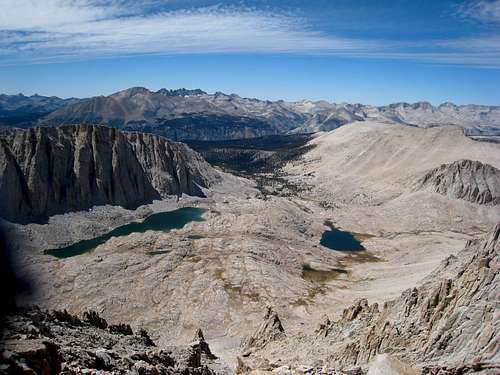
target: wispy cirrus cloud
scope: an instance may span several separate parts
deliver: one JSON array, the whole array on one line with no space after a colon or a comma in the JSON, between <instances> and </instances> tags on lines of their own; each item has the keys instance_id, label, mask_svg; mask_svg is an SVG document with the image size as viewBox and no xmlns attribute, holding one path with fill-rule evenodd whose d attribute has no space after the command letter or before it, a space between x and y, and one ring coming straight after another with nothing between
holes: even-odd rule
<instances>
[{"instance_id":1,"label":"wispy cirrus cloud","mask_svg":"<svg viewBox=\"0 0 500 375\"><path fill-rule=\"evenodd\" d=\"M500 23L500 0L480 0L478 1L473 1L467 2L463 4L459 7L458 13L464 17L466 17L478 20L482 22L487 22Z\"/></svg>"},{"instance_id":2,"label":"wispy cirrus cloud","mask_svg":"<svg viewBox=\"0 0 500 375\"><path fill-rule=\"evenodd\" d=\"M425 42L360 39L341 37L313 29L303 18L285 14L276 14L248 8L221 7L195 8L186 10L168 11L153 6L158 2L141 2L123 0L3 0L3 11L0 15L0 64L50 62L141 54L277 53L325 54L366 58L403 59L437 63L500 67L500 52L498 48L498 39L489 37Z\"/></svg>"},{"instance_id":3,"label":"wispy cirrus cloud","mask_svg":"<svg viewBox=\"0 0 500 375\"><path fill-rule=\"evenodd\" d=\"M62 0L46 0L43 8L38 1L22 0L7 0L7 11L0 16L0 47L15 60L52 60L73 56L102 56L149 53L207 53L230 52L290 52L355 51L375 48L375 42L328 37L306 29L301 21L286 16L267 14L259 11L246 9L227 9L216 7L169 12L144 13L144 9L126 1L98 2L87 0L66 1Z\"/></svg>"}]
</instances>

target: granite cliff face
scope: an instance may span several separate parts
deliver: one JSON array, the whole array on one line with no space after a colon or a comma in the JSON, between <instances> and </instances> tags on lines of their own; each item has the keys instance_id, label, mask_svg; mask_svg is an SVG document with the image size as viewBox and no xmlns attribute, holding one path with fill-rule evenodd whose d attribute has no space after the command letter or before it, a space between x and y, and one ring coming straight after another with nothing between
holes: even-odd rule
<instances>
[{"instance_id":1,"label":"granite cliff face","mask_svg":"<svg viewBox=\"0 0 500 375\"><path fill-rule=\"evenodd\" d=\"M428 188L440 194L459 199L463 199L478 204L488 204L495 205L500 204L500 170L488 164L484 164L478 161L466 160L461 160L448 164L444 164L430 171L419 181L419 188Z\"/></svg>"},{"instance_id":2,"label":"granite cliff face","mask_svg":"<svg viewBox=\"0 0 500 375\"><path fill-rule=\"evenodd\" d=\"M26 221L43 219L51 215L71 211L87 209L95 205L109 204L132 208L166 196L183 194L203 196L202 188L208 187L218 179L218 174L201 156L184 145L157 136L135 133L123 133L116 129L86 125L52 128L42 127L12 132L0 138L0 194L3 198L0 204L1 217L11 221Z\"/></svg>"}]
</instances>

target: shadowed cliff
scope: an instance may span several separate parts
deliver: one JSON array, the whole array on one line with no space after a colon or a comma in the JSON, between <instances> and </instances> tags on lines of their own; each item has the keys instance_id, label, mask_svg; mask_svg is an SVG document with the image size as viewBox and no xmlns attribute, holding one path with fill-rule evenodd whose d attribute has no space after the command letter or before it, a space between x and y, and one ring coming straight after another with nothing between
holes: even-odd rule
<instances>
[{"instance_id":1,"label":"shadowed cliff","mask_svg":"<svg viewBox=\"0 0 500 375\"><path fill-rule=\"evenodd\" d=\"M164 138L145 134L120 132L116 129L87 125L53 128L42 127L10 132L0 138L0 194L3 198L0 203L0 216L14 222L41 221L54 214L87 209L95 205L118 205L128 208L134 208L169 195L187 195L203 196L202 188L207 188L218 179L218 174L201 156L183 144L170 141Z\"/></svg>"}]
</instances>

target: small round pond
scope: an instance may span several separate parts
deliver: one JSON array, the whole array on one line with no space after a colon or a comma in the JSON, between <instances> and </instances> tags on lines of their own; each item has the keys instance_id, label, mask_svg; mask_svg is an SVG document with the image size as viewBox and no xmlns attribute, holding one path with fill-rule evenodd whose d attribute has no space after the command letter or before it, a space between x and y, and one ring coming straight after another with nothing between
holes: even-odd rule
<instances>
[{"instance_id":1,"label":"small round pond","mask_svg":"<svg viewBox=\"0 0 500 375\"><path fill-rule=\"evenodd\" d=\"M365 250L360 241L358 241L353 233L345 231L342 231L334 227L332 223L328 219L325 223L330 229L324 232L323 233L320 242L321 245L337 251L360 251Z\"/></svg>"}]
</instances>

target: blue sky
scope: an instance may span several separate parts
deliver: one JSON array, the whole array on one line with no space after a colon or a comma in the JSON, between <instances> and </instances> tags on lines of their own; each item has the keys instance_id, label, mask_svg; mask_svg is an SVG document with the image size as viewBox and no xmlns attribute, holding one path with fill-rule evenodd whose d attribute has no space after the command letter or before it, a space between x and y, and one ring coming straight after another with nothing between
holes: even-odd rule
<instances>
[{"instance_id":1,"label":"blue sky","mask_svg":"<svg viewBox=\"0 0 500 375\"><path fill-rule=\"evenodd\" d=\"M208 92L221 91L272 100L324 99L337 102L357 102L380 105L398 101L412 102L426 100L435 104L450 100L459 104L471 103L500 105L500 0L424 0L416 1L274 0L221 1L201 0L0 0L2 11L0 15L0 92L84 97L111 93L132 86L144 86L151 89L184 87L201 88Z\"/></svg>"}]
</instances>

